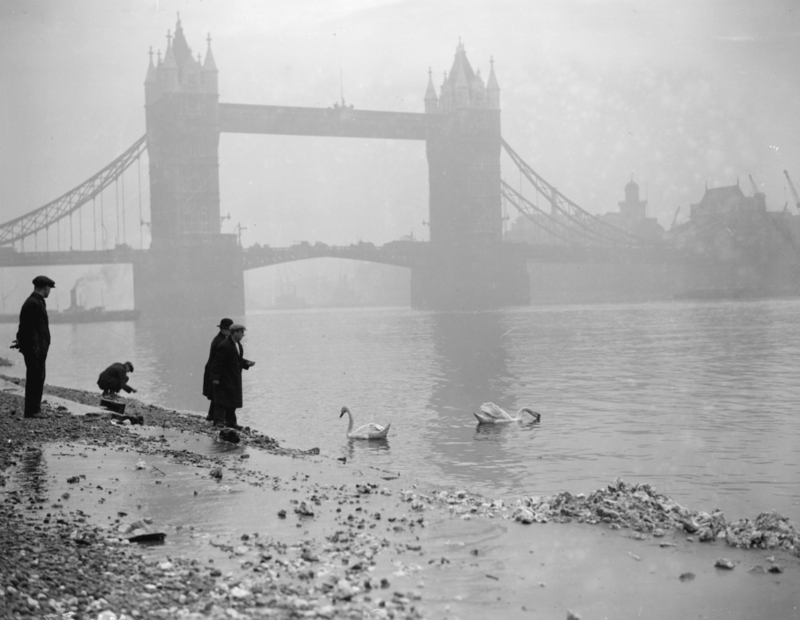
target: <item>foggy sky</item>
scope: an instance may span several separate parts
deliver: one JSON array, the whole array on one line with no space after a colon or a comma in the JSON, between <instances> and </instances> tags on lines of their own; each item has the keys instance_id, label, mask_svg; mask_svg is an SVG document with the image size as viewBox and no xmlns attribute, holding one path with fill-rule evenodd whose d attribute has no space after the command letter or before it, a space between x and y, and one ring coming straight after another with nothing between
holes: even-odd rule
<instances>
[{"instance_id":1,"label":"foggy sky","mask_svg":"<svg viewBox=\"0 0 800 620\"><path fill-rule=\"evenodd\" d=\"M487 79L492 56L501 91L503 136L528 163L574 202L595 213L614 210L632 173L651 211L667 227L680 204L686 218L689 203L700 201L704 188L737 183L750 194L749 173L761 184L771 210L791 201L781 170L787 169L800 184L800 22L792 1L671 0L433 1L328 0L215 2L71 0L32 1L6 0L0 4L0 196L3 222L37 208L89 178L144 133L144 88L149 49L165 51L167 29L174 30L178 10L191 51L205 55L208 32L219 71L220 102L326 107L343 98L358 109L421 112L430 66L437 92L461 38L472 66ZM362 240L380 244L410 233L427 239L427 167L423 142L356 140L221 134L220 147L221 201L225 233L242 224L244 244L288 245L297 240L349 243ZM503 177L514 185L519 175L504 156Z\"/></svg>"}]
</instances>

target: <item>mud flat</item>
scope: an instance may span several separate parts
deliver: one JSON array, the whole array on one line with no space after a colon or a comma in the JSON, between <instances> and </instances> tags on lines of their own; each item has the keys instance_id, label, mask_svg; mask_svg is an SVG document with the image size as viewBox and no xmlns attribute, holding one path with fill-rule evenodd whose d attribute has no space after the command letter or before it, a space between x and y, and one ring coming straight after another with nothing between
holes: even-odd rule
<instances>
[{"instance_id":1,"label":"mud flat","mask_svg":"<svg viewBox=\"0 0 800 620\"><path fill-rule=\"evenodd\" d=\"M144 418L143 426L116 423L97 408L97 394L47 386L44 418L23 420L21 390L15 379L0 380L0 545L0 616L9 618L44 617L98 618L103 611L130 618L554 618L702 618L795 618L800 607L800 540L793 525L774 512L734 521L717 512L703 512L684 507L647 485L612 480L606 488L583 494L574 489L551 497L522 497L512 502L474 496L467 489L439 488L406 479L401 473L358 466L314 451L313 446L288 446L256 431L242 433L240 443L223 442L201 417L128 400L126 413ZM160 537L148 546L129 541L136 536Z\"/></svg>"}]
</instances>

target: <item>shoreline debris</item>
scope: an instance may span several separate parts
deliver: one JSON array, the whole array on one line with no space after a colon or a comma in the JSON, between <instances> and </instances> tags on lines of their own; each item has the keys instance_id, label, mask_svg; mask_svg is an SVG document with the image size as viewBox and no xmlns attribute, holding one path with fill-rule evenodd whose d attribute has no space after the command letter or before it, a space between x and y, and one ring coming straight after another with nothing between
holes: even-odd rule
<instances>
[{"instance_id":1,"label":"shoreline debris","mask_svg":"<svg viewBox=\"0 0 800 620\"><path fill-rule=\"evenodd\" d=\"M629 484L618 478L615 482L588 495L564 492L548 497L523 497L512 513L512 519L525 524L574 521L591 524L607 523L612 529L630 528L638 532L647 532L656 537L664 536L666 531L679 530L695 535L702 543L723 540L730 546L739 548L782 549L800 557L800 533L789 523L789 519L776 512L763 512L755 520L743 519L729 523L719 509L711 513L689 510L668 497L658 493L650 484Z\"/></svg>"}]
</instances>

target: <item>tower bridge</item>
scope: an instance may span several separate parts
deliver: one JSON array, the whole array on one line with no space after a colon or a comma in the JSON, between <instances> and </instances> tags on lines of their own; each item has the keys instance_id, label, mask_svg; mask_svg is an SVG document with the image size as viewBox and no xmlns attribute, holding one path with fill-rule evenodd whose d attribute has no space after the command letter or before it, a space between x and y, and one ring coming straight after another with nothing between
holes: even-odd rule
<instances>
[{"instance_id":1,"label":"tower bridge","mask_svg":"<svg viewBox=\"0 0 800 620\"><path fill-rule=\"evenodd\" d=\"M528 304L531 296L527 260L615 262L669 254L668 250L608 224L577 206L536 173L501 137L500 90L492 61L486 83L468 61L463 43L458 45L452 65L437 92L430 71L421 113L358 110L346 105L322 108L259 105L219 102L218 71L209 36L204 59L192 55L179 18L173 38L170 34L164 58L151 54L145 81L145 135L113 162L85 182L49 204L0 226L0 266L129 262L133 264L135 305L144 312L195 311L211 315L244 313L244 271L271 264L322 257L350 258L403 266L411 269L411 302L418 308L472 308ZM302 244L287 248L242 247L236 235L221 233L218 147L221 133L373 138L425 141L429 176L429 242L390 243L380 247L362 243L344 247ZM126 242L123 173L136 164L139 177L139 235L142 247L134 250ZM540 245L503 242L503 200L544 231ZM501 155L503 151L550 209L542 209L501 179ZM118 220L112 245L103 212L103 192L113 185L118 199L121 179L123 198L122 231ZM82 236L84 217L102 227L103 243L99 245L95 229L93 250L74 249L73 218L79 217ZM143 221L140 159L146 148L149 162L149 222ZM49 251L49 232L54 227L59 234L69 218L70 250ZM36 242L43 230L47 237L48 250L39 252ZM150 245L144 248L144 226L149 227ZM25 241L33 239L35 251L25 251ZM180 309L163 302L178 297Z\"/></svg>"}]
</instances>

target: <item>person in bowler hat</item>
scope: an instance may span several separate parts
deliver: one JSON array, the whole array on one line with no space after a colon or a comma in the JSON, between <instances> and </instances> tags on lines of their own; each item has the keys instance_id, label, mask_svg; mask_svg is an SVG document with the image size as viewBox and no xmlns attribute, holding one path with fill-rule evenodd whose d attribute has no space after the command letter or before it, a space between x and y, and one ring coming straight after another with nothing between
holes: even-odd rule
<instances>
[{"instance_id":1,"label":"person in bowler hat","mask_svg":"<svg viewBox=\"0 0 800 620\"><path fill-rule=\"evenodd\" d=\"M204 369L202 393L210 402L206 421L213 421L214 417L214 388L211 376L211 370L217 347L230 333L230 327L234 324L231 318L223 318L218 325L219 332L214 337L211 342L208 359Z\"/></svg>"},{"instance_id":2,"label":"person in bowler hat","mask_svg":"<svg viewBox=\"0 0 800 620\"><path fill-rule=\"evenodd\" d=\"M214 425L242 430L241 426L237 424L236 409L242 407L242 370L247 370L256 363L243 358L243 347L240 342L244 336L245 326L238 324L233 324L230 328L230 333L217 347L212 365L211 377L214 388Z\"/></svg>"},{"instance_id":3,"label":"person in bowler hat","mask_svg":"<svg viewBox=\"0 0 800 620\"><path fill-rule=\"evenodd\" d=\"M34 290L22 305L17 336L11 347L17 349L23 354L26 367L24 418L33 418L41 415L41 404L46 374L46 361L51 340L45 299L49 296L51 289L55 287L55 282L47 276L39 275L32 280Z\"/></svg>"}]
</instances>

